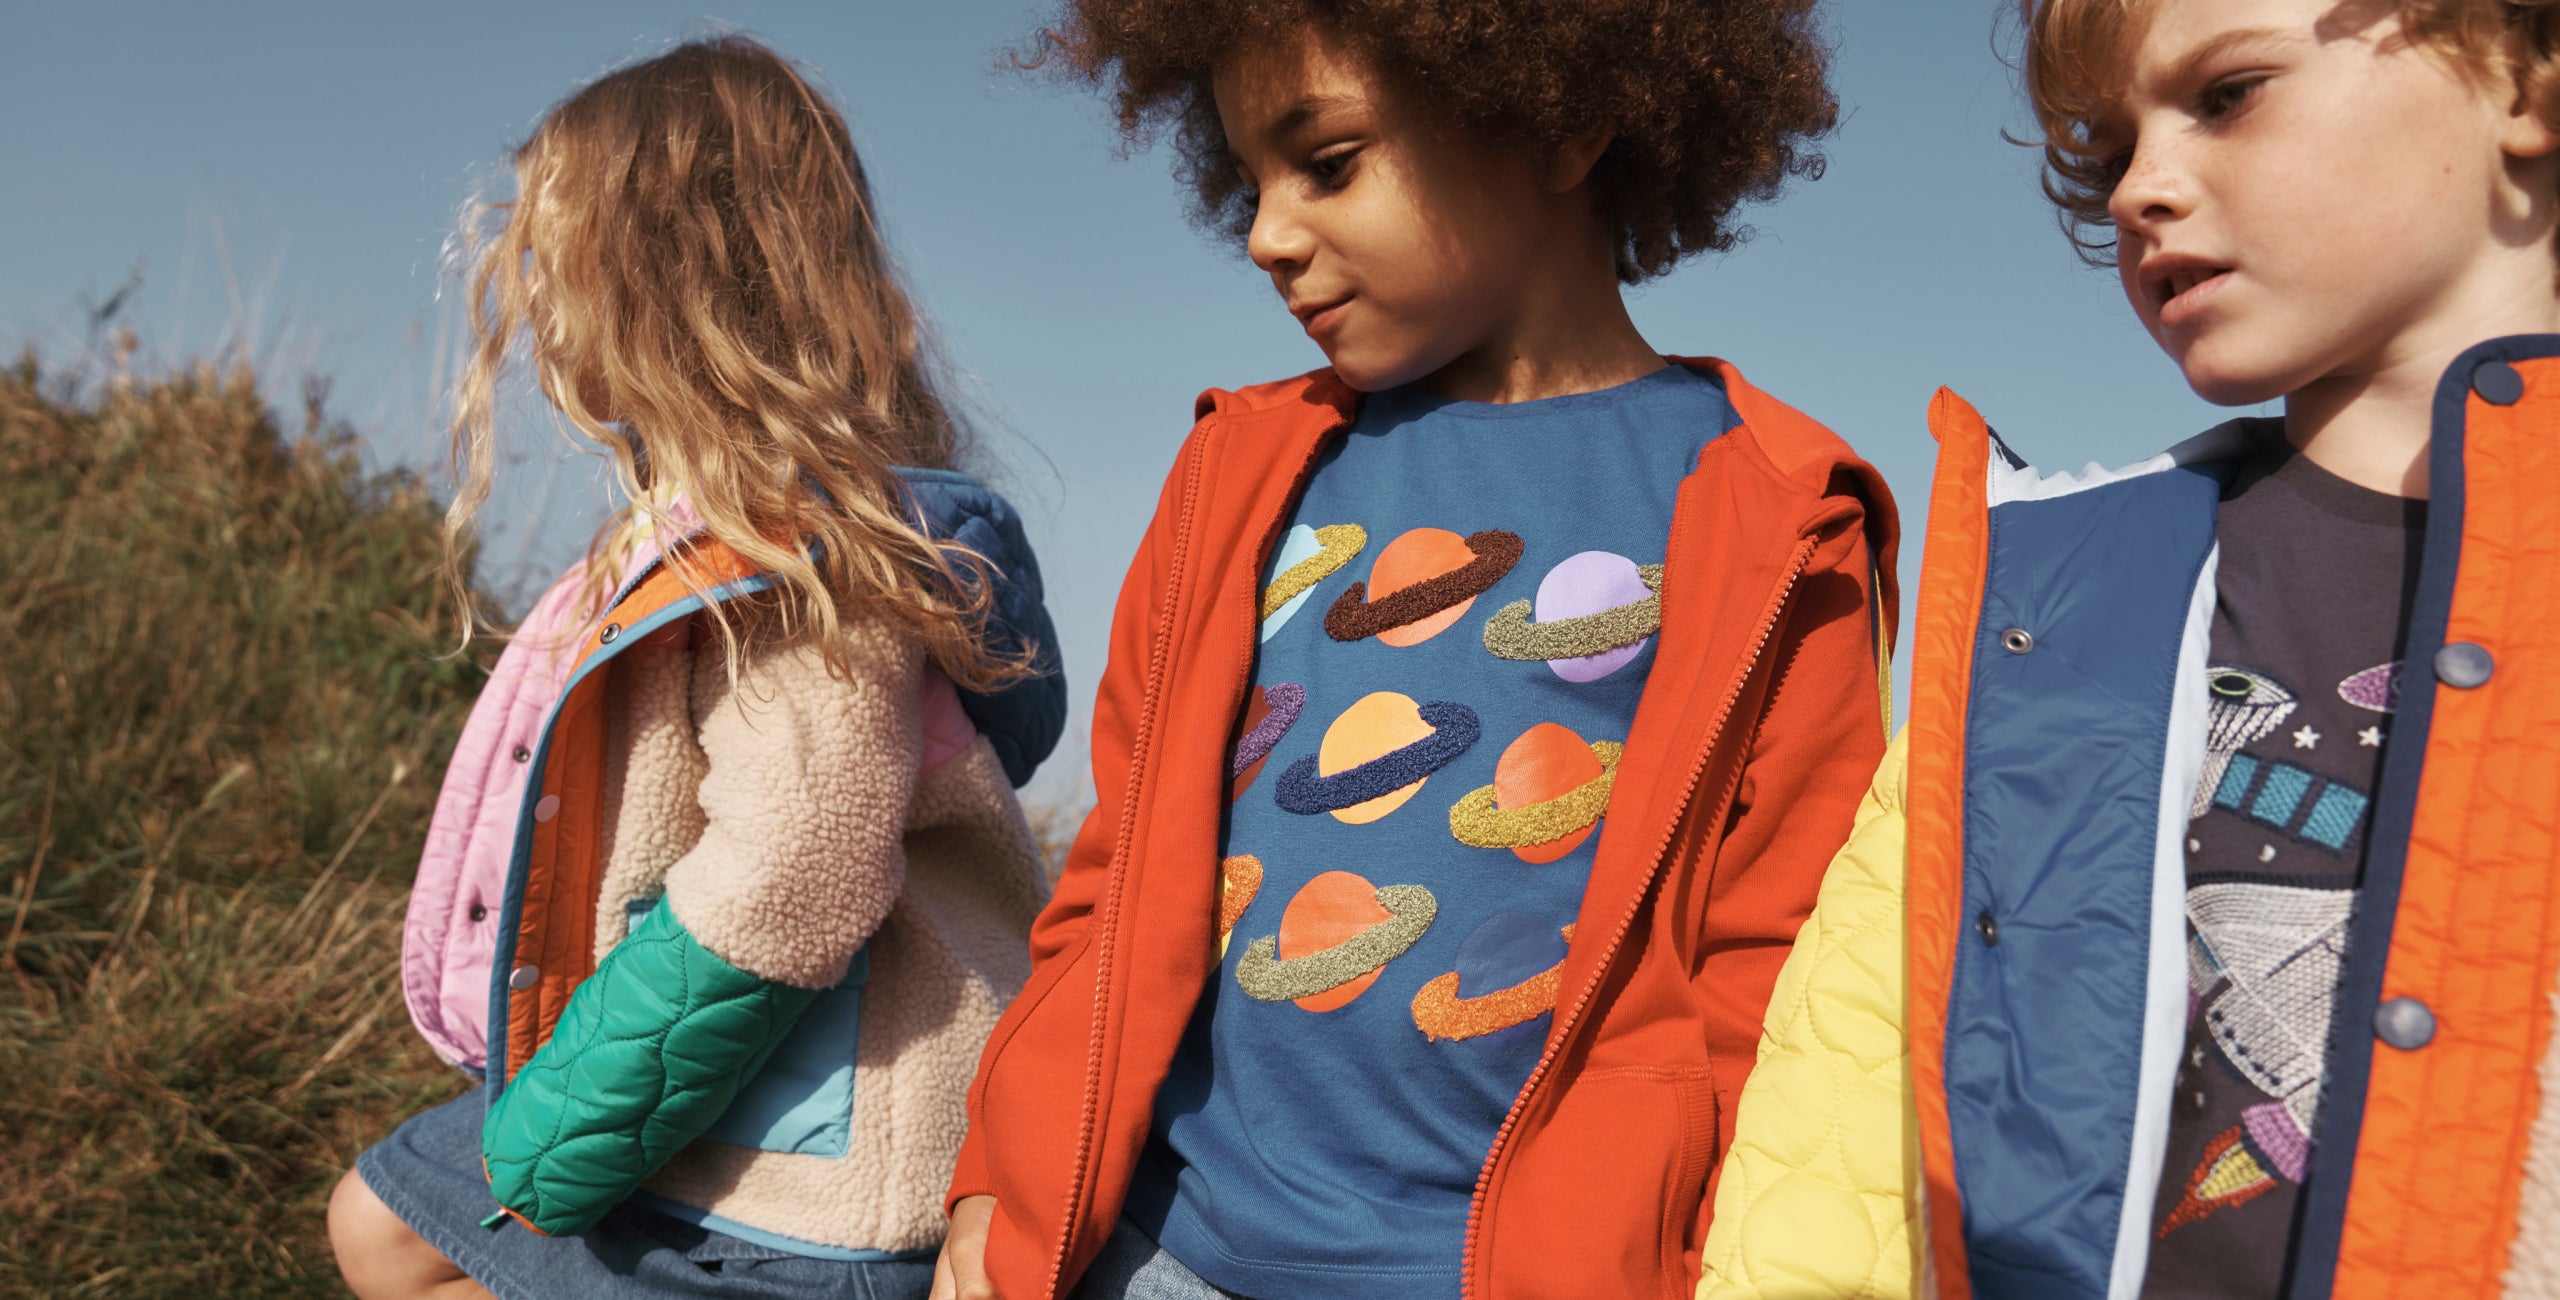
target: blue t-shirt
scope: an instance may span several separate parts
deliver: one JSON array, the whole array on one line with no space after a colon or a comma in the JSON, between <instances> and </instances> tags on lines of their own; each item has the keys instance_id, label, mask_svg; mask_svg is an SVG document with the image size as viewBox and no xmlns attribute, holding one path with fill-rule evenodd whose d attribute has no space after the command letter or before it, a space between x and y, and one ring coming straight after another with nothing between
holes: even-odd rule
<instances>
[{"instance_id":1,"label":"blue t-shirt","mask_svg":"<svg viewBox=\"0 0 2560 1300\"><path fill-rule=\"evenodd\" d=\"M1504 405L1448 401L1406 388L1368 397L1347 436L1321 460L1272 563L1252 695L1233 765L1220 901L1221 957L1157 1100L1152 1138L1127 1213L1180 1261L1218 1286L1254 1296L1456 1296L1469 1200L1496 1131L1541 1053L1618 757L1653 662L1661 567L1678 488L1704 444L1740 421L1715 380L1676 366L1603 391Z\"/></svg>"}]
</instances>

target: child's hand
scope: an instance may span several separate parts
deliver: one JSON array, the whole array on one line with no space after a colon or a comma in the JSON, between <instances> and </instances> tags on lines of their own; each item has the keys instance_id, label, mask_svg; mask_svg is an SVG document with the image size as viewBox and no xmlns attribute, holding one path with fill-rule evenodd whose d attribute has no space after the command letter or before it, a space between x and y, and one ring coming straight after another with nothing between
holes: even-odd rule
<instances>
[{"instance_id":1,"label":"child's hand","mask_svg":"<svg viewBox=\"0 0 2560 1300\"><path fill-rule=\"evenodd\" d=\"M983 1257L996 1199L986 1194L965 1197L953 1206L949 1231L937 1262L930 1300L998 1300L997 1293L984 1274Z\"/></svg>"}]
</instances>

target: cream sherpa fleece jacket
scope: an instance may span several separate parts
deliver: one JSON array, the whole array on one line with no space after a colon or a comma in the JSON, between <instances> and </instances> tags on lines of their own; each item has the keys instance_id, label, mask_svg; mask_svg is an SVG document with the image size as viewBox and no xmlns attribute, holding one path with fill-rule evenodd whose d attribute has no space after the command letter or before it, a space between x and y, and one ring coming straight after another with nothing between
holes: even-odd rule
<instances>
[{"instance_id":1,"label":"cream sherpa fleece jacket","mask_svg":"<svg viewBox=\"0 0 2560 1300\"><path fill-rule=\"evenodd\" d=\"M898 1252L930 1248L946 1231L941 1202L965 1128L964 1097L985 1037L1028 975L1027 930L1048 893L1040 854L993 749L983 737L930 775L922 775L921 649L876 620L848 627L853 672L833 677L813 647L751 649L734 683L715 635L640 645L627 652L608 705L604 874L597 910L598 959L625 935L628 903L661 893L694 938L745 971L802 988L832 987L866 944L872 964L860 1014L850 1150L840 1158L752 1150L705 1138L694 1142L645 1184L647 1191L745 1225L823 1245Z\"/></svg>"}]
</instances>

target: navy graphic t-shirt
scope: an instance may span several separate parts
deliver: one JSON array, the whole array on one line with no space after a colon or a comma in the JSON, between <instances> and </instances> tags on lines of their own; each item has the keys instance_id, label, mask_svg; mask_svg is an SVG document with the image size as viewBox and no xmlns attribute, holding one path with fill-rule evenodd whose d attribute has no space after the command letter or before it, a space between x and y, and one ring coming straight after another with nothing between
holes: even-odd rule
<instances>
[{"instance_id":1,"label":"navy graphic t-shirt","mask_svg":"<svg viewBox=\"0 0 2560 1300\"><path fill-rule=\"evenodd\" d=\"M2427 505L2344 482L2292 450L2273 420L2252 423L2259 444L2225 493L2216 528L2221 548L2211 652L2207 766L2192 808L2186 848L2190 1026L2172 1098L2168 1146L2143 1297L2149 1300L2273 1298L2283 1293L2301 1192L2312 1170L2332 1005L2364 859L2373 795L2393 726L2403 645L2418 574Z\"/></svg>"},{"instance_id":2,"label":"navy graphic t-shirt","mask_svg":"<svg viewBox=\"0 0 2560 1300\"><path fill-rule=\"evenodd\" d=\"M1220 959L1156 1104L1154 1136L1128 1201L1128 1216L1208 1282L1250 1296L1455 1297L1472 1188L1498 1128L1540 1055L1623 743L1652 666L1662 562L1678 487L1706 443L1740 421L1713 379L1676 366L1603 391L1507 405L1445 401L1407 388L1370 396L1344 440L1321 460L1270 567L1252 695L1232 765L1220 904Z\"/></svg>"}]
</instances>

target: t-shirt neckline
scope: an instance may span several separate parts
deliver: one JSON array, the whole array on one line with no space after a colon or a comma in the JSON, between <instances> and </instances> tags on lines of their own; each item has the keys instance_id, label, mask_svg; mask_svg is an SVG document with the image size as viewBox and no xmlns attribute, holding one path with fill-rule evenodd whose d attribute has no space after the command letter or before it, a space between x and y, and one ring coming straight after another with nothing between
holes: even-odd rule
<instances>
[{"instance_id":1,"label":"t-shirt neckline","mask_svg":"<svg viewBox=\"0 0 2560 1300\"><path fill-rule=\"evenodd\" d=\"M1640 377L1599 389L1508 403L1483 402L1437 396L1410 384L1372 394L1369 400L1383 413L1406 419L1427 415L1479 420L1537 419L1616 404L1695 383L1714 385L1713 378L1675 362L1671 362Z\"/></svg>"},{"instance_id":2,"label":"t-shirt neckline","mask_svg":"<svg viewBox=\"0 0 2560 1300\"><path fill-rule=\"evenodd\" d=\"M2295 448L2283 434L2280 420L2251 421L2252 443L2227 501L2266 480L2280 484L2314 508L2349 522L2380 527L2423 528L2427 515L2427 501L2375 490L2347 480L2322 467Z\"/></svg>"}]
</instances>

